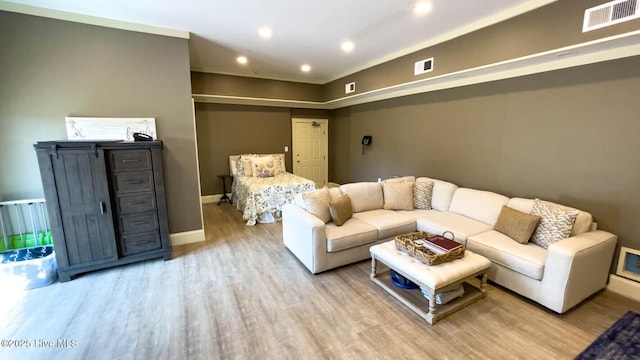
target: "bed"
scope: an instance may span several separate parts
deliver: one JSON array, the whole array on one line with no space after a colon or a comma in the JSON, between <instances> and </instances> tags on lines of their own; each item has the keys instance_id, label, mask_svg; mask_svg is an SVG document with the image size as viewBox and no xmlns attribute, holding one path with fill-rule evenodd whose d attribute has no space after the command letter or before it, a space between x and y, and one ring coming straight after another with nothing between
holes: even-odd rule
<instances>
[{"instance_id":1,"label":"bed","mask_svg":"<svg viewBox=\"0 0 640 360\"><path fill-rule=\"evenodd\" d=\"M286 172L284 154L245 154L228 156L231 173L233 177L232 188L232 199L237 209L242 212L247 225L254 225L258 223L272 223L280 220L283 205L292 202L296 194L314 190L316 187L314 181Z\"/></svg>"}]
</instances>

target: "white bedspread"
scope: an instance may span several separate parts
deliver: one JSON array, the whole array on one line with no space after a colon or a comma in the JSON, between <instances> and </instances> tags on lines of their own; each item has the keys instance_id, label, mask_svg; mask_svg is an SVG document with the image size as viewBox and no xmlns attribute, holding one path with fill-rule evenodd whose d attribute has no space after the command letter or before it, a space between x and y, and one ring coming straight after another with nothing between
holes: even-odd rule
<instances>
[{"instance_id":1,"label":"white bedspread","mask_svg":"<svg viewBox=\"0 0 640 360\"><path fill-rule=\"evenodd\" d=\"M277 221L281 219L281 212L283 205L292 202L296 194L314 190L316 184L310 180L287 172L277 176L264 178L247 176L242 176L234 177L232 188L233 201L237 209L243 212L243 219L247 221L246 225L254 225L258 222L265 223L269 223Z\"/></svg>"}]
</instances>

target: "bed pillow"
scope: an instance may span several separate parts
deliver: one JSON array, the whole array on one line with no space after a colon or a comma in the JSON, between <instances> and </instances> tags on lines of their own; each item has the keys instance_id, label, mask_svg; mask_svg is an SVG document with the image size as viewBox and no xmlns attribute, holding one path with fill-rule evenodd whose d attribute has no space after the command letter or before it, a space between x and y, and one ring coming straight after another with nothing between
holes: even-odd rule
<instances>
[{"instance_id":1,"label":"bed pillow","mask_svg":"<svg viewBox=\"0 0 640 360\"><path fill-rule=\"evenodd\" d=\"M384 209L391 210L414 210L414 205L413 182L387 182L383 182Z\"/></svg>"},{"instance_id":2,"label":"bed pillow","mask_svg":"<svg viewBox=\"0 0 640 360\"><path fill-rule=\"evenodd\" d=\"M541 216L541 220L536 230L531 239L531 241L546 249L549 245L569 237L575 221L578 215L579 211L574 209L572 210L552 205L539 199L534 199L534 204L530 214Z\"/></svg>"},{"instance_id":3,"label":"bed pillow","mask_svg":"<svg viewBox=\"0 0 640 360\"><path fill-rule=\"evenodd\" d=\"M503 205L502 209L494 226L494 230L498 231L508 236L519 243L524 244L528 242L535 230L540 220L540 216L525 213L509 207L505 205Z\"/></svg>"},{"instance_id":4,"label":"bed pillow","mask_svg":"<svg viewBox=\"0 0 640 360\"><path fill-rule=\"evenodd\" d=\"M285 158L284 154L276 154L271 156L273 157L275 163L276 175L280 175L286 172L286 169Z\"/></svg>"},{"instance_id":5,"label":"bed pillow","mask_svg":"<svg viewBox=\"0 0 640 360\"><path fill-rule=\"evenodd\" d=\"M276 164L272 156L255 156L252 160L252 168L254 177L262 177L260 178L271 177L277 175L277 171Z\"/></svg>"},{"instance_id":6,"label":"bed pillow","mask_svg":"<svg viewBox=\"0 0 640 360\"><path fill-rule=\"evenodd\" d=\"M332 220L332 217L329 208L329 204L331 201L331 196L328 188L324 186L324 188L310 192L302 194L302 198L306 206L307 211L320 219L325 223L326 223Z\"/></svg>"},{"instance_id":7,"label":"bed pillow","mask_svg":"<svg viewBox=\"0 0 640 360\"><path fill-rule=\"evenodd\" d=\"M330 202L329 204L329 208L332 220L336 226L340 226L344 224L348 219L352 217L353 213L350 199L348 195L344 195L339 198Z\"/></svg>"},{"instance_id":8,"label":"bed pillow","mask_svg":"<svg viewBox=\"0 0 640 360\"><path fill-rule=\"evenodd\" d=\"M236 176L253 176L252 163L252 159L256 156L252 154L242 154L236 161Z\"/></svg>"}]
</instances>

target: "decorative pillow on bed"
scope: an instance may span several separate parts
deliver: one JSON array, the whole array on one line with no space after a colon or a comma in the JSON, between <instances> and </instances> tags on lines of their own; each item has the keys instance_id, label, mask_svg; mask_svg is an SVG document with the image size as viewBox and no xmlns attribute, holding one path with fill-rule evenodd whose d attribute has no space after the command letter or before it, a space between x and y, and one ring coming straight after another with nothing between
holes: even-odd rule
<instances>
[{"instance_id":1,"label":"decorative pillow on bed","mask_svg":"<svg viewBox=\"0 0 640 360\"><path fill-rule=\"evenodd\" d=\"M274 154L276 155L272 155L273 159L274 159L276 171L276 175L278 175L282 174L286 172L285 158L284 154Z\"/></svg>"},{"instance_id":2,"label":"decorative pillow on bed","mask_svg":"<svg viewBox=\"0 0 640 360\"><path fill-rule=\"evenodd\" d=\"M274 177L277 173L276 163L272 156L255 156L252 160L252 168L254 177Z\"/></svg>"},{"instance_id":3,"label":"decorative pillow on bed","mask_svg":"<svg viewBox=\"0 0 640 360\"><path fill-rule=\"evenodd\" d=\"M541 220L536 230L531 239L531 241L541 246L546 249L551 244L566 238L570 235L572 229L575 221L578 215L579 211L575 209L567 209L554 206L539 199L535 199L531 214L540 216Z\"/></svg>"},{"instance_id":4,"label":"decorative pillow on bed","mask_svg":"<svg viewBox=\"0 0 640 360\"><path fill-rule=\"evenodd\" d=\"M331 216L335 225L340 226L344 224L348 219L352 217L353 213L351 202L351 199L346 194L329 203L329 208Z\"/></svg>"},{"instance_id":5,"label":"decorative pillow on bed","mask_svg":"<svg viewBox=\"0 0 640 360\"><path fill-rule=\"evenodd\" d=\"M332 217L329 208L329 204L331 201L331 197L328 187L323 188L310 192L301 194L305 203L307 211L320 219L325 223L326 223L332 220Z\"/></svg>"},{"instance_id":6,"label":"decorative pillow on bed","mask_svg":"<svg viewBox=\"0 0 640 360\"><path fill-rule=\"evenodd\" d=\"M502 209L494 226L494 230L498 231L508 236L519 243L524 244L528 242L535 230L541 218L540 216L528 214L509 207L505 205L503 205Z\"/></svg>"},{"instance_id":7,"label":"decorative pillow on bed","mask_svg":"<svg viewBox=\"0 0 640 360\"><path fill-rule=\"evenodd\" d=\"M414 210L414 194L413 192L414 182L390 182L384 181L383 186L384 204L383 208L389 210Z\"/></svg>"},{"instance_id":8,"label":"decorative pillow on bed","mask_svg":"<svg viewBox=\"0 0 640 360\"><path fill-rule=\"evenodd\" d=\"M236 161L236 170L235 172L237 176L253 176L252 163L252 159L256 156L252 154L242 154Z\"/></svg>"}]
</instances>

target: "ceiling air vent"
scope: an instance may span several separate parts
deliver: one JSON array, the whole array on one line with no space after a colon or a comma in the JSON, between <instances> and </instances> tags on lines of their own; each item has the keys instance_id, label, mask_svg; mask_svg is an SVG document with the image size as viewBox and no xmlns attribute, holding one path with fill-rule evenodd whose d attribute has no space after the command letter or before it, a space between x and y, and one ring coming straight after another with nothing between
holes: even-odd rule
<instances>
[{"instance_id":1,"label":"ceiling air vent","mask_svg":"<svg viewBox=\"0 0 640 360\"><path fill-rule=\"evenodd\" d=\"M585 32L612 25L630 20L635 19L640 17L640 3L636 0L616 0L585 10L585 13L583 25L583 32Z\"/></svg>"}]
</instances>

